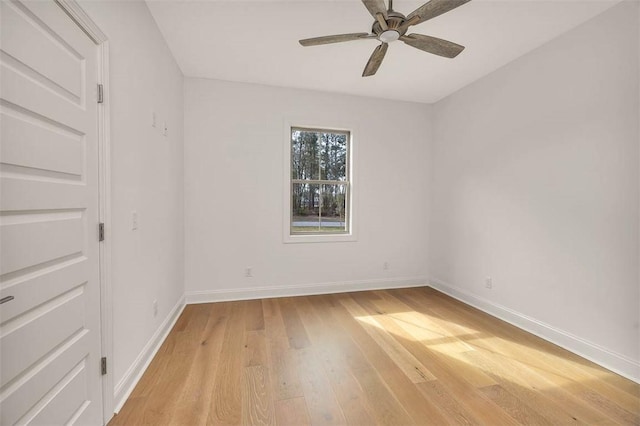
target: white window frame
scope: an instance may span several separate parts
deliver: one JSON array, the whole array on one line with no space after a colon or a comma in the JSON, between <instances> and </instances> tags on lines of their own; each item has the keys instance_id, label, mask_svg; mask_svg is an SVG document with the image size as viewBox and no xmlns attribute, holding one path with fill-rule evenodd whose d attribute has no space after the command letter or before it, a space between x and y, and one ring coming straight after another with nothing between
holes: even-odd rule
<instances>
[{"instance_id":1,"label":"white window frame","mask_svg":"<svg viewBox=\"0 0 640 426\"><path fill-rule=\"evenodd\" d=\"M352 242L357 241L357 224L356 215L357 207L356 169L355 159L356 155L355 143L357 131L353 125L348 126L343 123L328 122L320 123L311 123L307 121L293 120L285 120L284 132L283 181L283 243L310 243L333 242ZM298 128L345 132L349 134L347 153L348 169L349 173L348 180L347 217L348 233L330 234L291 234L291 192L292 188L291 169L291 131Z\"/></svg>"}]
</instances>

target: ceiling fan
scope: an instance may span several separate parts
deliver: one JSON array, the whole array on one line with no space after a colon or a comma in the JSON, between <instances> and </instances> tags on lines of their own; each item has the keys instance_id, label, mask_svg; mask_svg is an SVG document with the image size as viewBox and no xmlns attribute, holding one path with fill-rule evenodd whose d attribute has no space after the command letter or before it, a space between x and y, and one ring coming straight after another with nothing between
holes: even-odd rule
<instances>
[{"instance_id":1,"label":"ceiling fan","mask_svg":"<svg viewBox=\"0 0 640 426\"><path fill-rule=\"evenodd\" d=\"M372 26L372 34L364 33L354 33L334 35L298 40L302 46L311 46L365 39L376 39L383 43L376 47L368 61L363 72L362 77L374 75L380 66L388 48L388 44L397 40L401 40L408 45L426 52L449 58L455 58L465 47L446 40L420 34L406 34L409 27L421 23L445 13L466 3L471 0L431 0L415 10L406 17L392 9L393 0L388 0L388 9L385 8L384 0L361 0L375 20Z\"/></svg>"}]
</instances>

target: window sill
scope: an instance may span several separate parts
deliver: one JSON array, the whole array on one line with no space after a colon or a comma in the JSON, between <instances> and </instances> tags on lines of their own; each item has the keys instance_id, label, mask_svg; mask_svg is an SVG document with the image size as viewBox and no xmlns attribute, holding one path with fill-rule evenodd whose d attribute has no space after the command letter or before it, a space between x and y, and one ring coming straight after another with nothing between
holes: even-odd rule
<instances>
[{"instance_id":1,"label":"window sill","mask_svg":"<svg viewBox=\"0 0 640 426\"><path fill-rule=\"evenodd\" d=\"M358 240L354 234L340 234L338 235L284 235L284 244L297 243L316 243L339 242L354 242Z\"/></svg>"}]
</instances>

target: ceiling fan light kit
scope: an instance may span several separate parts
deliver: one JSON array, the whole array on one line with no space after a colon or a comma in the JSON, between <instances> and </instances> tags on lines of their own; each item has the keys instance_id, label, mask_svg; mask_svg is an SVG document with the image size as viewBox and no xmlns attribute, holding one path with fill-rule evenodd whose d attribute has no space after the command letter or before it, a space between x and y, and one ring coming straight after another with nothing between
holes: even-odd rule
<instances>
[{"instance_id":1,"label":"ceiling fan light kit","mask_svg":"<svg viewBox=\"0 0 640 426\"><path fill-rule=\"evenodd\" d=\"M433 54L448 58L454 58L464 50L464 46L448 41L433 37L420 34L406 34L410 26L416 25L438 16L456 8L471 0L430 0L406 16L393 10L393 0L389 0L388 8L385 7L384 0L361 0L374 19L371 33L353 33L327 36L304 39L298 42L303 46L312 46L366 39L377 39L382 43L375 48L365 67L362 77L374 75L380 66L388 48L389 43L399 40L412 47Z\"/></svg>"},{"instance_id":2,"label":"ceiling fan light kit","mask_svg":"<svg viewBox=\"0 0 640 426\"><path fill-rule=\"evenodd\" d=\"M389 43L398 40L400 37L400 33L395 30L387 30L378 35L378 39L382 42L385 43Z\"/></svg>"}]
</instances>

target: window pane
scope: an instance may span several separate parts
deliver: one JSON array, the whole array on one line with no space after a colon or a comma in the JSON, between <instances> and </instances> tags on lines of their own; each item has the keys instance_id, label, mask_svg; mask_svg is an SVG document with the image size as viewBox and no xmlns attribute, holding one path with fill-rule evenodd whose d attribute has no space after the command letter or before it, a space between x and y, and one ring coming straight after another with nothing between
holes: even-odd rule
<instances>
[{"instance_id":1,"label":"window pane","mask_svg":"<svg viewBox=\"0 0 640 426\"><path fill-rule=\"evenodd\" d=\"M343 133L320 133L319 136L320 165L321 177L322 180L333 180L346 181L347 171L347 134Z\"/></svg>"},{"instance_id":2,"label":"window pane","mask_svg":"<svg viewBox=\"0 0 640 426\"><path fill-rule=\"evenodd\" d=\"M314 184L304 184L294 183L292 186L292 212L291 233L317 233L320 229L320 185Z\"/></svg>"},{"instance_id":3,"label":"window pane","mask_svg":"<svg viewBox=\"0 0 640 426\"><path fill-rule=\"evenodd\" d=\"M320 220L320 232L325 233L346 233L348 224L346 219L347 193L347 184L342 185L338 184L334 185L327 184L322 186L322 198Z\"/></svg>"},{"instance_id":4,"label":"window pane","mask_svg":"<svg viewBox=\"0 0 640 426\"><path fill-rule=\"evenodd\" d=\"M295 183L292 186L292 212L291 233L305 234L310 233L346 233L348 224L346 219L347 193L347 184L323 185Z\"/></svg>"},{"instance_id":5,"label":"window pane","mask_svg":"<svg viewBox=\"0 0 640 426\"><path fill-rule=\"evenodd\" d=\"M319 154L319 134L316 132L303 130L293 128L291 134L291 179L317 180L319 177Z\"/></svg>"}]
</instances>

